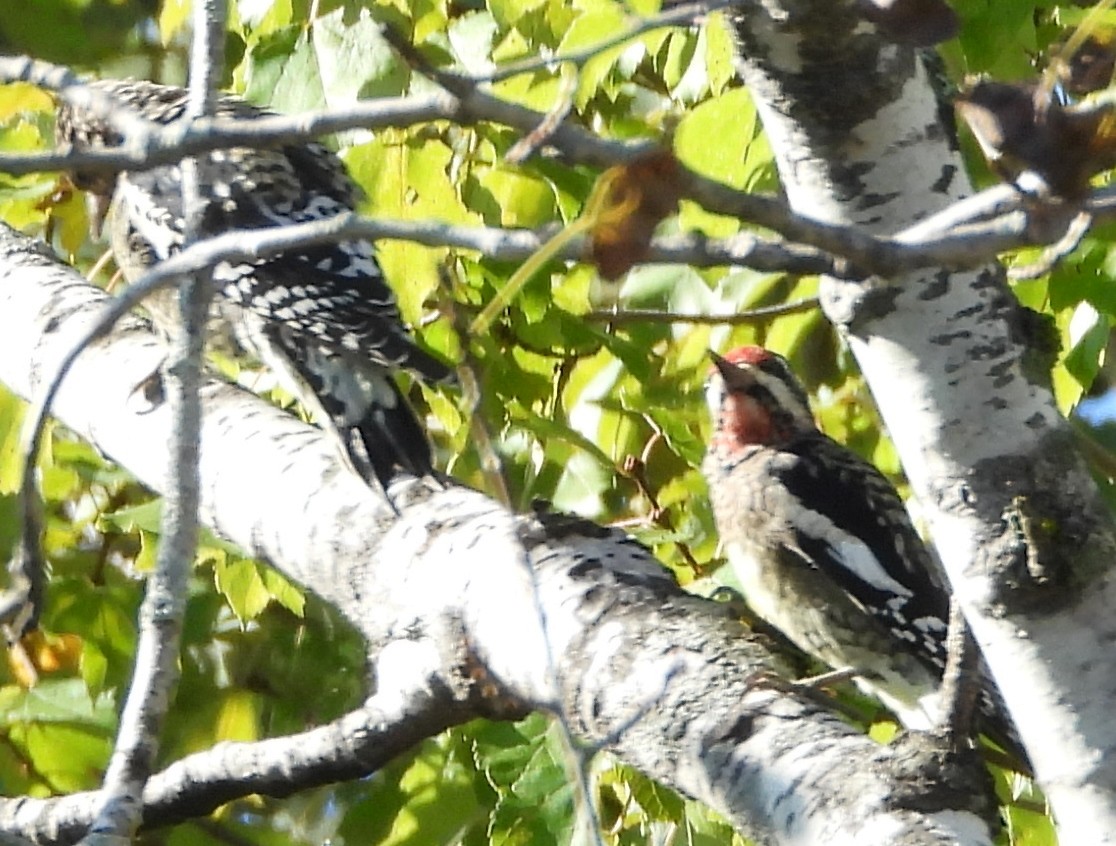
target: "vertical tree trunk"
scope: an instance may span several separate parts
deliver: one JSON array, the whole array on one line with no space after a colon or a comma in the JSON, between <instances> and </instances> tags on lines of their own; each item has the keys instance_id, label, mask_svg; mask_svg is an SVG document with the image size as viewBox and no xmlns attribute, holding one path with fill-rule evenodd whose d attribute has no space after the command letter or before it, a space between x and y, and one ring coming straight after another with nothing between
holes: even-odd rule
<instances>
[{"instance_id":1,"label":"vertical tree trunk","mask_svg":"<svg viewBox=\"0 0 1116 846\"><path fill-rule=\"evenodd\" d=\"M1107 643L1116 635L1116 592L1109 577L1115 552L1111 522L1048 389L1049 329L1015 301L999 266L972 272L932 269L889 280L823 281L823 308L848 341L875 396L969 621L1019 725L1066 842L1115 842L1116 774L1116 738L1116 727L1107 713L1116 690L1116 672ZM758 103L788 199L798 214L834 223L859 225L876 234L897 233L972 192L953 135L951 114L935 95L923 55L883 39L863 18L856 3L830 0L784 0L750 5L736 19L743 77Z\"/></svg>"}]
</instances>

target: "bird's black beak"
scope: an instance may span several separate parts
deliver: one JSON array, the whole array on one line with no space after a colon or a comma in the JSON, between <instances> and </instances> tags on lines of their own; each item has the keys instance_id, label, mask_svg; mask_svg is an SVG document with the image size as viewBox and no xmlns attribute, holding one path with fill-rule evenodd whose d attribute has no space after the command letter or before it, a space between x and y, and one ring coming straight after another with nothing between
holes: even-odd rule
<instances>
[{"instance_id":1,"label":"bird's black beak","mask_svg":"<svg viewBox=\"0 0 1116 846\"><path fill-rule=\"evenodd\" d=\"M735 375L738 379L741 369L714 351L709 349L708 354L714 366L725 379L732 379Z\"/></svg>"},{"instance_id":2,"label":"bird's black beak","mask_svg":"<svg viewBox=\"0 0 1116 846\"><path fill-rule=\"evenodd\" d=\"M730 389L745 390L755 383L754 368L750 365L743 362L739 364L730 361L710 349L709 356L715 368L720 374Z\"/></svg>"}]
</instances>

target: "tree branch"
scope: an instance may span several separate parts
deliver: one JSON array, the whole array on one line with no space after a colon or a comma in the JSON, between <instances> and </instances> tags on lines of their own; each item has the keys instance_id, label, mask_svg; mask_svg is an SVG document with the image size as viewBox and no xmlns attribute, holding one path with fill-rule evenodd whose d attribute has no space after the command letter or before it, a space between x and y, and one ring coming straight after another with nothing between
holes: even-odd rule
<instances>
[{"instance_id":1,"label":"tree branch","mask_svg":"<svg viewBox=\"0 0 1116 846\"><path fill-rule=\"evenodd\" d=\"M418 645L401 644L394 651L406 654L397 660L389 647L379 661L383 689L359 708L323 726L288 736L251 743L228 743L182 758L148 780L142 798L143 826L148 829L165 826L213 812L223 804L256 793L280 798L316 786L367 776L418 743L467 717L468 713L454 704L448 692L435 686L434 675L439 668L437 653ZM74 842L92 823L100 792L85 792L57 798L0 800L0 831L33 831L39 844L66 844Z\"/></svg>"},{"instance_id":2,"label":"tree branch","mask_svg":"<svg viewBox=\"0 0 1116 846\"><path fill-rule=\"evenodd\" d=\"M211 292L209 267L180 278L177 305L179 324L163 374L173 423L169 440L171 453L155 570L148 582L139 616L137 651L132 680L121 714L117 737L90 828L80 841L85 846L107 846L130 843L143 818L143 793L154 766L171 697L179 679L180 646L191 570L197 549L199 490L198 463L202 409L199 395ZM194 6L189 90L184 121L213 112L216 97L214 75L223 65L226 8L223 0L198 0ZM196 158L182 160L183 243L188 245L198 238L205 207ZM24 496L32 481L23 479Z\"/></svg>"},{"instance_id":3,"label":"tree branch","mask_svg":"<svg viewBox=\"0 0 1116 846\"><path fill-rule=\"evenodd\" d=\"M861 227L801 216L777 199L735 190L680 165L677 171L682 193L711 211L728 215L783 236L783 243L743 235L722 245L711 241L707 251L695 237L684 251L667 241L651 260L680 261L699 265L740 264L768 272L821 273L854 278L872 275L888 277L927 267L977 268L1007 250L1059 241L1079 210L1067 205L1044 208L1041 215L1030 214L1024 197L1013 186L998 186L956 204L892 236L869 233ZM425 67L446 90L429 95L362 102L344 109L244 120L222 118L200 119L189 126L161 126L133 117L124 128L128 142L120 148L0 156L0 171L17 174L54 170L137 169L180 161L183 156L234 146L263 146L307 140L344 129L402 127L444 119L464 125L485 121L501 123L528 135L548 118L543 113L501 100L482 89L482 80ZM547 142L572 160L603 168L632 161L658 148L653 141L619 142L600 138L567 120L554 127ZM67 69L27 59L0 59L0 80L30 82L72 98L89 91ZM399 237L434 246L463 246L494 241L497 230L481 230L474 235L466 228L378 223L395 233L372 237ZM1096 221L1116 217L1116 186L1096 191L1085 207ZM508 245L498 258L523 258L522 248ZM112 104L92 98L99 112ZM512 244L522 235L508 236Z\"/></svg>"},{"instance_id":4,"label":"tree branch","mask_svg":"<svg viewBox=\"0 0 1116 846\"><path fill-rule=\"evenodd\" d=\"M993 806L978 762L957 765L972 779L960 793L933 789L907 747L879 747L846 725L787 693L751 687L749 678L776 665L759 641L715 604L685 594L646 550L622 535L575 519L518 517L474 491L402 478L391 488L399 516L343 466L321 432L228 385L209 384L203 389L202 512L207 524L334 602L364 633L370 654L384 659L394 649L433 646L439 651L432 688L449 692L428 728L470 716L503 717L535 706L564 716L580 742L604 745L649 774L720 809L740 828L770 842L894 843L988 842L986 817ZM83 355L58 397L57 412L66 422L158 490L165 484L167 410L129 404L137 373L147 373L162 350L135 320L129 320ZM21 394L30 391L41 368L50 364L103 308L104 294L57 265L28 240L0 227L0 378ZM19 809L42 821L47 807L16 799L3 808L4 829L54 836L24 823ZM395 682L395 695L412 702L415 686ZM230 758L220 746L213 754L217 773ZM391 672L379 679L378 696L390 694Z\"/></svg>"}]
</instances>

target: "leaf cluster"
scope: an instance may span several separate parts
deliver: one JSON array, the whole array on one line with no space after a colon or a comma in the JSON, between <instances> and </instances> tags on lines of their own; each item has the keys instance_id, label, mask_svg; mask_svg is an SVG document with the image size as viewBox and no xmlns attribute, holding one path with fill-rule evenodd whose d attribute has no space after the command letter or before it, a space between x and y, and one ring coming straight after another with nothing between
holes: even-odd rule
<instances>
[{"instance_id":1,"label":"leaf cluster","mask_svg":"<svg viewBox=\"0 0 1116 846\"><path fill-rule=\"evenodd\" d=\"M723 316L815 295L817 280L738 269L640 265L611 283L590 264L546 261L480 334L468 329L517 268L476 252L384 241L380 261L421 344L472 371L476 396L447 395L415 384L410 393L428 420L442 465L463 482L506 496L520 510L536 500L628 527L686 582L710 578L718 563L715 531L697 467L709 432L702 396L708 350L759 342L787 354L810 389L821 426L895 476L900 469L864 386L832 332L815 311L741 325L598 319L609 308ZM63 432L56 432L42 466L52 576L42 647L25 666L0 670L0 780L10 793L44 795L94 787L106 762L134 647L133 618L157 533L157 505L140 486ZM249 99L282 112L344 106L358 99L423 93L431 83L402 62L380 34L383 23L402 33L431 61L483 76L515 62L569 54L609 40L658 3L605 0L380 0L374 3L351 0L237 0L231 4L226 80ZM443 734L369 780L316 791L283 803L241 801L207 823L180 828L161 839L200 843L234 833L253 842L560 843L571 837L575 802L564 751L552 728L537 715L517 724L475 724ZM363 648L337 616L271 570L209 537L200 552L190 594L178 703L163 748L168 760L226 739L251 739L298 730L340 714L363 694ZM659 138L689 168L738 189L776 192L773 159L749 94L734 82L731 43L723 16L714 13L702 27L651 30L578 64L544 63L492 83L495 95L544 111L566 105L572 119L608 138ZM520 136L503 126L432 124L369 133L358 129L330 139L365 192L363 214L396 219L513 227L574 223L582 215L600 172L542 150L520 163L508 159ZM0 16L0 37L9 47L116 76L131 75L181 83L188 8L184 0L131 4L42 0L33 14ZM1071 409L1099 373L1116 307L1109 280L1116 262L1111 231L1101 227L1048 276L1015 286L1023 303L1054 318L1064 351L1053 376L1060 404ZM962 33L941 49L952 76L985 71L1010 80L1035 74L1029 60L1062 35L1074 8L1046 3L957 1ZM593 776L607 841L732 842L728 827L630 771L604 764ZM0 217L17 228L45 233L63 255L90 269L104 247L89 238L85 208L49 176L0 176ZM47 149L52 144L51 100L28 85L0 86L0 151ZM13 542L19 404L0 394L0 553ZM684 199L657 231L729 236L741 225ZM249 364L228 364L240 380L260 384ZM87 23L101 12L115 16L104 29Z\"/></svg>"}]
</instances>

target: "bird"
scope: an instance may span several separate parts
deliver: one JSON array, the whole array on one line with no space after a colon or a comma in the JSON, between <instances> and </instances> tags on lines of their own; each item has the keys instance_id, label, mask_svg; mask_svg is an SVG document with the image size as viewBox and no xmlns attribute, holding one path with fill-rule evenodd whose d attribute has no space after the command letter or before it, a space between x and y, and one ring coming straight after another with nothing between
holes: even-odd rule
<instances>
[{"instance_id":1,"label":"bird","mask_svg":"<svg viewBox=\"0 0 1116 846\"><path fill-rule=\"evenodd\" d=\"M219 263L211 270L215 294L209 331L229 339L273 371L279 382L307 408L313 420L335 438L344 461L386 499L388 485L399 471L423 477L434 473L429 439L393 374L404 369L431 383L452 383L455 373L449 365L418 346L405 329L393 293L382 272L370 240L352 239L336 243L300 248L257 260ZM320 143L297 141L264 148L235 147L205 152L196 158L202 206L198 237L329 219L354 210L363 195L338 156ZM128 282L183 249L185 230L181 162L113 173L80 169L69 175L74 186L89 193L96 225L108 208L108 238L117 264ZM187 92L183 88L140 80L97 80L88 86L143 119L163 126L181 119L187 109ZM92 107L78 107L63 98L57 112L56 138L65 148L82 149L114 147L125 142L115 123ZM172 291L145 300L145 307L157 329L168 335L178 330ZM230 94L217 98L216 116L252 120L271 113Z\"/></svg>"},{"instance_id":2,"label":"bird","mask_svg":"<svg viewBox=\"0 0 1116 846\"><path fill-rule=\"evenodd\" d=\"M759 346L741 346L722 356L712 353L713 366L704 390L714 429L702 465L722 546L753 611L811 657L837 670L851 669L858 687L884 704L907 729L935 730L941 718L940 687L946 663L951 594L943 571L916 531L895 488L873 465L823 433L814 422L806 391L783 356ZM1018 762L1027 759L1000 697L981 666L981 728Z\"/></svg>"}]
</instances>

